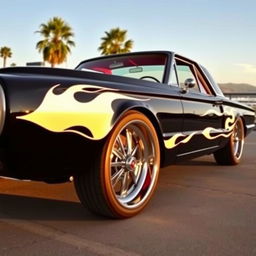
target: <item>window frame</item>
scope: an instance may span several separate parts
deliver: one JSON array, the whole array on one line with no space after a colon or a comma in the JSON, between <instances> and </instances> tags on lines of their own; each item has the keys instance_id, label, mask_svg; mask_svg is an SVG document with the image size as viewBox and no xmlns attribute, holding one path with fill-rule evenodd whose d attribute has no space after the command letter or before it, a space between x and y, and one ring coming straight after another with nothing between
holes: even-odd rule
<instances>
[{"instance_id":1,"label":"window frame","mask_svg":"<svg viewBox=\"0 0 256 256\"><path fill-rule=\"evenodd\" d=\"M171 52L163 51L146 51L144 52L137 52L127 53L115 55L100 56L100 57L89 59L81 62L75 69L77 70L81 70L83 67L83 65L87 65L87 64L92 62L108 60L109 59L133 57L147 55L160 55L164 56L165 60L165 62L163 65L163 71L162 78L160 82L162 84L166 84L168 80L168 76L169 72L168 73L168 68L170 65L170 55L172 55L172 53ZM141 79L130 77L124 77L128 79L134 79L139 80ZM113 76L119 77L123 77L125 76L114 75ZM91 68L86 68L89 69ZM147 81L150 82L152 81Z\"/></svg>"},{"instance_id":2,"label":"window frame","mask_svg":"<svg viewBox=\"0 0 256 256\"><path fill-rule=\"evenodd\" d=\"M209 86L205 80L203 76L203 74L201 74L200 70L197 66L197 64L191 61L187 60L184 59L179 56L175 56L174 59L175 71L178 83L179 83L179 87L181 88L181 87L177 70L177 61L189 66L196 80L197 86L198 84L199 91L195 90L191 91L190 89L190 92L197 93L208 96L213 96L213 93Z\"/></svg>"},{"instance_id":3,"label":"window frame","mask_svg":"<svg viewBox=\"0 0 256 256\"><path fill-rule=\"evenodd\" d=\"M175 60L173 61L170 67L170 69L168 83L169 86L180 88L180 85L177 73L176 63ZM175 84L171 83L172 78L173 74L175 76L176 80L177 83Z\"/></svg>"}]
</instances>

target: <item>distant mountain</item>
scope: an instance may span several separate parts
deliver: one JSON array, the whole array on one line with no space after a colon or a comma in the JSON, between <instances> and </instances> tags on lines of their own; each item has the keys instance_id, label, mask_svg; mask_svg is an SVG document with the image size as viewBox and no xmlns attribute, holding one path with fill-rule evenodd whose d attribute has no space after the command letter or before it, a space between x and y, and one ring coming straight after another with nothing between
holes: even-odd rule
<instances>
[{"instance_id":1,"label":"distant mountain","mask_svg":"<svg viewBox=\"0 0 256 256\"><path fill-rule=\"evenodd\" d=\"M219 85L221 89L224 94L227 93L256 93L256 86L250 85L251 84L235 83L221 83L217 84Z\"/></svg>"}]
</instances>

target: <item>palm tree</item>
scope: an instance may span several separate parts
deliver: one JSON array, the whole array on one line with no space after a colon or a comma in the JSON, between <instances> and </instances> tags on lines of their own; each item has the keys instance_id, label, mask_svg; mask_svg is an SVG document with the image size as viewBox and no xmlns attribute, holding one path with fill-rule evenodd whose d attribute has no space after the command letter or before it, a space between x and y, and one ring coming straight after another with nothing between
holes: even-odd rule
<instances>
[{"instance_id":1,"label":"palm tree","mask_svg":"<svg viewBox=\"0 0 256 256\"><path fill-rule=\"evenodd\" d=\"M0 57L4 58L3 59L3 67L6 67L6 64L7 58L11 58L12 55L11 48L4 46L5 47L1 47L0 50Z\"/></svg>"},{"instance_id":2,"label":"palm tree","mask_svg":"<svg viewBox=\"0 0 256 256\"><path fill-rule=\"evenodd\" d=\"M127 30L123 30L119 28L114 28L109 31L110 32L105 31L105 37L102 37L101 39L102 41L100 47L97 49L102 52L100 53L103 55L107 55L121 53L125 53L130 52L133 46L133 42L134 41L130 40L125 41L126 39Z\"/></svg>"},{"instance_id":3,"label":"palm tree","mask_svg":"<svg viewBox=\"0 0 256 256\"><path fill-rule=\"evenodd\" d=\"M67 56L71 51L70 47L76 46L72 38L74 34L71 27L61 18L57 17L53 17L53 18L49 20L46 24L42 23L40 26L40 30L35 32L39 33L45 38L36 44L36 49L43 53L43 59L51 64L51 67L53 67L57 64L60 64L67 60Z\"/></svg>"}]
</instances>

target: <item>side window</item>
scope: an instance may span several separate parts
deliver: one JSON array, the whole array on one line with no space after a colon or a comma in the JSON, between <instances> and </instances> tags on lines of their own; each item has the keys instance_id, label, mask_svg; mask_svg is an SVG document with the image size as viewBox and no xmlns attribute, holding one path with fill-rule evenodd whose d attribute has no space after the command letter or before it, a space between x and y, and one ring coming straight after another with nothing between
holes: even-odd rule
<instances>
[{"instance_id":1,"label":"side window","mask_svg":"<svg viewBox=\"0 0 256 256\"><path fill-rule=\"evenodd\" d=\"M192 78L195 82L195 87L189 89L189 91L203 94L208 96L212 96L212 92L208 85L207 81L203 78L202 71L201 72L197 65L192 63L187 60L184 60L178 57L176 58L175 59L175 63L173 67L171 69L169 81L170 81L169 84L173 85L176 83L182 88L186 87L185 86L185 82L188 78Z\"/></svg>"},{"instance_id":2,"label":"side window","mask_svg":"<svg viewBox=\"0 0 256 256\"><path fill-rule=\"evenodd\" d=\"M191 90L193 91L200 92L199 87L197 83L197 80L192 70L192 67L190 65L181 63L183 64L177 64L177 70L179 82L181 87L184 87L186 79L191 78L193 78L196 83L196 85L195 87L190 89L191 92Z\"/></svg>"}]
</instances>

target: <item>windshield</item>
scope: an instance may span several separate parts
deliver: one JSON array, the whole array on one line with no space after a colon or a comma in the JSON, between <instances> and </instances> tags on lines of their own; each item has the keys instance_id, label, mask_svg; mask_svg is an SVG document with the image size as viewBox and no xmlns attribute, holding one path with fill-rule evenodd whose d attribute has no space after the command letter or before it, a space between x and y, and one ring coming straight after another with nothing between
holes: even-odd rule
<instances>
[{"instance_id":1,"label":"windshield","mask_svg":"<svg viewBox=\"0 0 256 256\"><path fill-rule=\"evenodd\" d=\"M167 60L167 55L163 54L139 54L141 55L136 54L132 55L133 54L129 55L120 56L112 57L105 57L97 59L87 61L81 64L76 69L81 70L87 71L96 72L113 75L128 77L139 79L143 79L156 82L163 82L165 67Z\"/></svg>"}]
</instances>

